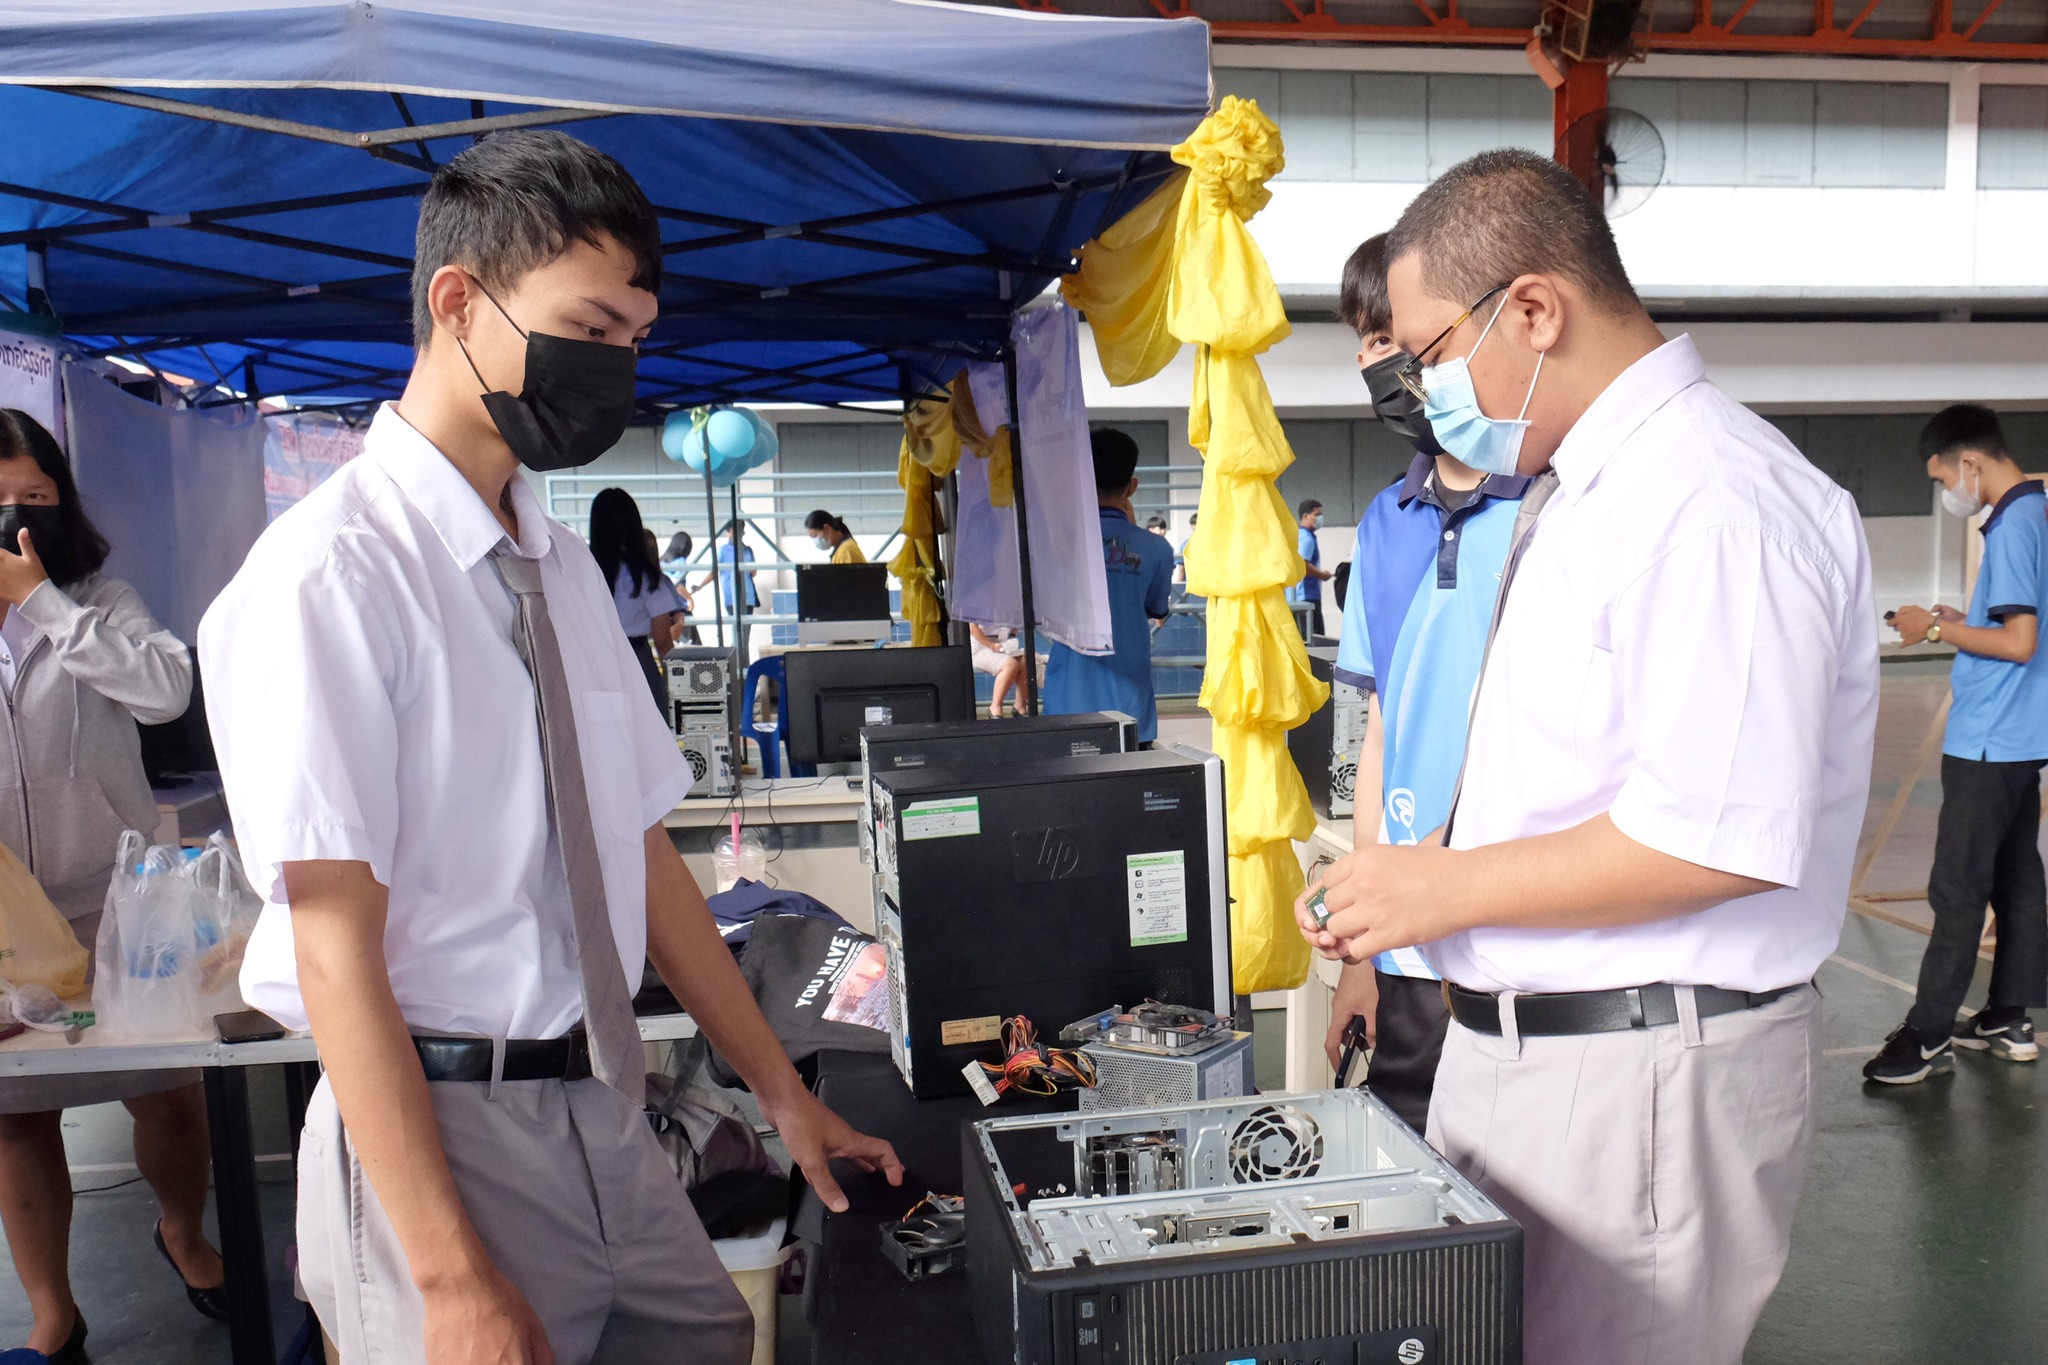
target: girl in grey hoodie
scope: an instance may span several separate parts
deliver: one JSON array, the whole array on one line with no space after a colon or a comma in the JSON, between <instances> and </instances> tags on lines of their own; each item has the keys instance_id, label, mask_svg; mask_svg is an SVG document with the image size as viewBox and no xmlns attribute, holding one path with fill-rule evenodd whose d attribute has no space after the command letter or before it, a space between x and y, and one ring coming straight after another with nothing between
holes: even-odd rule
<instances>
[{"instance_id":1,"label":"girl in grey hoodie","mask_svg":"<svg viewBox=\"0 0 2048 1365\"><path fill-rule=\"evenodd\" d=\"M90 949L123 829L153 830L158 815L141 760L137 722L160 723L182 715L190 698L191 664L184 645L154 620L131 585L100 572L109 548L84 513L65 457L47 431L23 411L0 408L0 634L0 840L29 868ZM191 1072L129 1072L99 1075L0 1078L0 1211L12 1256L35 1315L28 1346L59 1362L83 1361L85 1324L72 1295L67 1269L72 1190L61 1131L62 1108L120 1099L134 1116L136 1164L161 1204L156 1244L179 1272L196 1309L224 1317L223 1267L201 1229L208 1179L208 1139L202 1090Z\"/></svg>"}]
</instances>

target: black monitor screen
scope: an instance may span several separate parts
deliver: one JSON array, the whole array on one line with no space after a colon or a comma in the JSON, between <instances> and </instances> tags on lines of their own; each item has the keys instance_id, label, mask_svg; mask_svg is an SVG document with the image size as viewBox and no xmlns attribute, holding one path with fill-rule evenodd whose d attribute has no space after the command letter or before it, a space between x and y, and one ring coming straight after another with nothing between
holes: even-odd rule
<instances>
[{"instance_id":1,"label":"black monitor screen","mask_svg":"<svg viewBox=\"0 0 2048 1365\"><path fill-rule=\"evenodd\" d=\"M973 720L975 713L971 663L965 646L919 648L794 650L784 656L787 671L790 756L795 763L852 763L860 760L859 731L869 726Z\"/></svg>"},{"instance_id":2,"label":"black monitor screen","mask_svg":"<svg viewBox=\"0 0 2048 1365\"><path fill-rule=\"evenodd\" d=\"M797 566L797 615L802 622L883 621L891 619L885 564L825 564Z\"/></svg>"}]
</instances>

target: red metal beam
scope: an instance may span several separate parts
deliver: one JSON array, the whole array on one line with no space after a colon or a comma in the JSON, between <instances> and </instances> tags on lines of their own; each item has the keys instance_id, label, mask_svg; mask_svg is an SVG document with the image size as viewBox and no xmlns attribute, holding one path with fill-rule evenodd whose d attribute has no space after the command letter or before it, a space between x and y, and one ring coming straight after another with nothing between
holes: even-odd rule
<instances>
[{"instance_id":1,"label":"red metal beam","mask_svg":"<svg viewBox=\"0 0 2048 1365\"><path fill-rule=\"evenodd\" d=\"M1968 42L1973 40L1977 32L1983 25L1999 8L2004 0L1991 0L1961 36L1961 41Z\"/></svg>"},{"instance_id":2,"label":"red metal beam","mask_svg":"<svg viewBox=\"0 0 2048 1365\"><path fill-rule=\"evenodd\" d=\"M1751 11L1757 0L1743 0L1741 7L1723 28L1722 32L1731 34L1739 24Z\"/></svg>"},{"instance_id":3,"label":"red metal beam","mask_svg":"<svg viewBox=\"0 0 2048 1365\"><path fill-rule=\"evenodd\" d=\"M1775 54L1992 61L2048 61L2048 42L2015 42L1966 41L1957 33L1944 38L1878 39L1854 37L1852 30L1807 34L1727 33L1723 28L1700 31L1655 33L1649 44L1652 51L1703 53ZM1210 21L1216 39L1243 42L1334 41L1403 45L1475 47L1526 47L1532 32L1527 28L1472 27L1452 24L1352 24L1326 17L1320 23ZM1172 10L1174 18L1200 11Z\"/></svg>"}]
</instances>

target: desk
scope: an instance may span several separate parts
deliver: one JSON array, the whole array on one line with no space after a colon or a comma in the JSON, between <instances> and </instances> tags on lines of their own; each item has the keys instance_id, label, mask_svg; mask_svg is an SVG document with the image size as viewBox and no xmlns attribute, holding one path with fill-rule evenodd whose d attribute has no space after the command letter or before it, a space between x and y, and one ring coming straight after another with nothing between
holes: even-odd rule
<instances>
[{"instance_id":1,"label":"desk","mask_svg":"<svg viewBox=\"0 0 2048 1365\"><path fill-rule=\"evenodd\" d=\"M800 890L824 902L863 932L874 932L872 877L859 852L858 822L864 800L857 777L831 776L745 780L735 797L688 797L663 822L693 875L708 894L716 887L711 854L716 841L728 832L731 812L738 810L745 824L764 831L771 825L782 835L779 857L773 835L768 836L772 859L767 872L778 885Z\"/></svg>"},{"instance_id":2,"label":"desk","mask_svg":"<svg viewBox=\"0 0 2048 1365\"><path fill-rule=\"evenodd\" d=\"M235 1365L275 1365L276 1355L250 1123L246 1068L255 1066L313 1064L318 1058L311 1037L297 1034L279 1040L228 1045L208 1035L138 1043L94 1029L72 1045L60 1035L31 1032L0 1043L0 1075L69 1074L130 1070L202 1069L211 1131L215 1199L228 1299L231 1358ZM687 1015L646 1016L638 1020L643 1041L652 1043L694 1036L695 1024ZM294 1133L303 1121L304 1078L289 1087Z\"/></svg>"}]
</instances>

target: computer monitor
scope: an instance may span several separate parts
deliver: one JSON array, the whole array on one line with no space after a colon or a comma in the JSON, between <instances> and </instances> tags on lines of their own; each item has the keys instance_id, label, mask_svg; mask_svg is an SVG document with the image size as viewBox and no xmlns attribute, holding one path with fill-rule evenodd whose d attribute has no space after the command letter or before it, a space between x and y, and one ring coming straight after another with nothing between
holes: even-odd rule
<instances>
[{"instance_id":1,"label":"computer monitor","mask_svg":"<svg viewBox=\"0 0 2048 1365\"><path fill-rule=\"evenodd\" d=\"M793 763L855 763L861 759L860 732L865 727L907 723L972 720L975 714L971 664L966 646L914 648L792 650L784 656L788 688L789 744Z\"/></svg>"},{"instance_id":2,"label":"computer monitor","mask_svg":"<svg viewBox=\"0 0 2048 1365\"><path fill-rule=\"evenodd\" d=\"M797 636L799 644L824 644L888 640L892 627L885 564L820 564L797 566Z\"/></svg>"}]
</instances>

